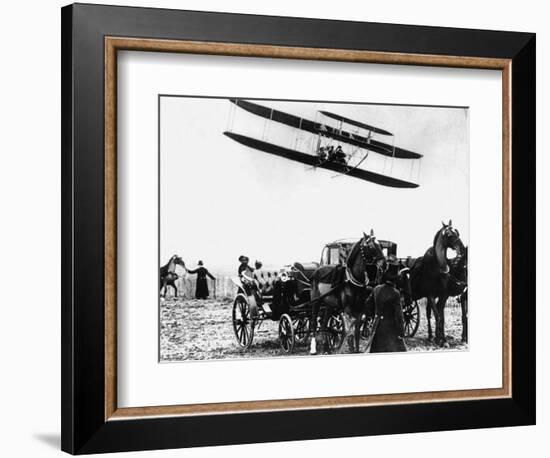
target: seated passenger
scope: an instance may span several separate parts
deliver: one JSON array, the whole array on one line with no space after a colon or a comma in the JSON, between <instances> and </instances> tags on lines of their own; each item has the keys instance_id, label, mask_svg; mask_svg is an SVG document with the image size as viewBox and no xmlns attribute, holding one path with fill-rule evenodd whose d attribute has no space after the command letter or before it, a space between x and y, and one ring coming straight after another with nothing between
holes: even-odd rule
<instances>
[{"instance_id":1,"label":"seated passenger","mask_svg":"<svg viewBox=\"0 0 550 458\"><path fill-rule=\"evenodd\" d=\"M249 259L247 256L241 255L238 259L241 264L239 265L238 272L239 277L241 277L244 272L245 277L250 277L250 280L252 280L252 274L254 270L253 268L248 265L249 261Z\"/></svg>"},{"instance_id":2,"label":"seated passenger","mask_svg":"<svg viewBox=\"0 0 550 458\"><path fill-rule=\"evenodd\" d=\"M244 287L248 289L247 294L253 294L257 302L259 303L259 295L257 285L254 279L254 269L261 269L262 265L261 261L255 261L255 268L252 268L249 264L249 259L247 256L241 255L238 259L241 264L239 265L238 272L239 277L243 283Z\"/></svg>"},{"instance_id":3,"label":"seated passenger","mask_svg":"<svg viewBox=\"0 0 550 458\"><path fill-rule=\"evenodd\" d=\"M334 152L334 160L337 162L342 163L346 163L346 155L343 150L340 144L338 146Z\"/></svg>"}]
</instances>

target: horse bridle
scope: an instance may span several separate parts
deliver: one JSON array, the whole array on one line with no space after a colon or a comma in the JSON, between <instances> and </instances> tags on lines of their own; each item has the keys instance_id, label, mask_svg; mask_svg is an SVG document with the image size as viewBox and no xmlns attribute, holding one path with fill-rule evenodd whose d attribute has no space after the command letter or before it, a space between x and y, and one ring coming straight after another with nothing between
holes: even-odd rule
<instances>
[{"instance_id":1,"label":"horse bridle","mask_svg":"<svg viewBox=\"0 0 550 458\"><path fill-rule=\"evenodd\" d=\"M448 242L450 247L454 249L460 240L460 235L458 230L450 226L448 226L444 229L443 234L446 238L447 242Z\"/></svg>"},{"instance_id":2,"label":"horse bridle","mask_svg":"<svg viewBox=\"0 0 550 458\"><path fill-rule=\"evenodd\" d=\"M459 243L460 239L460 234L458 230L450 226L445 226L441 234L445 239L445 248L451 248L457 252L457 258L460 259L462 258L463 254L461 250L456 248ZM449 269L450 271L449 262L446 258L447 270L442 272L442 274L449 275Z\"/></svg>"},{"instance_id":3,"label":"horse bridle","mask_svg":"<svg viewBox=\"0 0 550 458\"><path fill-rule=\"evenodd\" d=\"M375 265L377 270L375 281L377 283L379 283L384 271L383 267L377 261L384 260L385 262L385 257L383 254L375 258L370 261L367 256L366 251L366 247L375 247L374 237L370 236L364 245L362 242L363 239L359 241L359 249L361 257L364 267L371 265ZM364 283L359 282L354 276L349 266L348 262L346 262L346 274L348 281L355 286L363 288L367 286L370 282L366 269L365 270L365 276Z\"/></svg>"}]
</instances>

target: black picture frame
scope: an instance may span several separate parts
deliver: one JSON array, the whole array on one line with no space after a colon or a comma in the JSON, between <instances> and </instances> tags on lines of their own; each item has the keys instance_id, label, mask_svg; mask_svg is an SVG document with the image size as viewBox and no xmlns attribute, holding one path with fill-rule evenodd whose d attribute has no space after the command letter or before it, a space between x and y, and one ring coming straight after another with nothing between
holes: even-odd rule
<instances>
[{"instance_id":1,"label":"black picture frame","mask_svg":"<svg viewBox=\"0 0 550 458\"><path fill-rule=\"evenodd\" d=\"M536 233L535 224L535 118L536 104L535 81L535 34L526 33L278 17L78 4L73 4L62 9L62 345L62 450L75 454L342 437L535 424L536 335L534 314ZM511 59L512 225L512 394L511 398L284 411L106 420L105 416L104 227L104 40L106 36L376 51L382 52Z\"/></svg>"}]
</instances>

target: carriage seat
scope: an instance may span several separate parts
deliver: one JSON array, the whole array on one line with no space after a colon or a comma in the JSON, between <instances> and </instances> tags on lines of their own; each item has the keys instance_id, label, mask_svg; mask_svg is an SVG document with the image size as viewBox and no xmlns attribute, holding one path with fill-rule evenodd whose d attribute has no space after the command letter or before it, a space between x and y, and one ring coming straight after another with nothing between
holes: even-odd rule
<instances>
[{"instance_id":1,"label":"carriage seat","mask_svg":"<svg viewBox=\"0 0 550 458\"><path fill-rule=\"evenodd\" d=\"M311 281L311 278L313 274L319 267L319 263L315 262L303 263L295 262L293 266L299 271L306 277L308 281Z\"/></svg>"},{"instance_id":2,"label":"carriage seat","mask_svg":"<svg viewBox=\"0 0 550 458\"><path fill-rule=\"evenodd\" d=\"M272 296L273 294L274 284L277 278L278 272L276 271L271 271L258 269L255 270L253 275L255 283L261 296Z\"/></svg>"}]
</instances>

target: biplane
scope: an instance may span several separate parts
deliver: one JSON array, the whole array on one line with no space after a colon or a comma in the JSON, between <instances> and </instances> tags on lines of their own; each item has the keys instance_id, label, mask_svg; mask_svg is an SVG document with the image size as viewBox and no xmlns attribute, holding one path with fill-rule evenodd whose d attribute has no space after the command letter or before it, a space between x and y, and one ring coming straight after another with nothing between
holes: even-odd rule
<instances>
[{"instance_id":1,"label":"biplane","mask_svg":"<svg viewBox=\"0 0 550 458\"><path fill-rule=\"evenodd\" d=\"M380 185L397 188L417 188L418 184L365 169L360 165L364 164L371 152L394 159L407 159L411 160L420 159L422 155L379 140L373 136L386 136L393 137L392 132L327 111L319 111L320 115L338 123L337 127L332 126L328 123L317 122L242 99L229 99L231 103L244 110L269 121L279 123L313 135L316 139L307 152L292 149L230 131L225 131L224 135L243 145L260 151L305 164L312 169L320 168L332 171L339 175L345 175L368 181ZM351 152L346 153L342 145L343 143ZM344 124L351 127L344 130Z\"/></svg>"}]
</instances>

